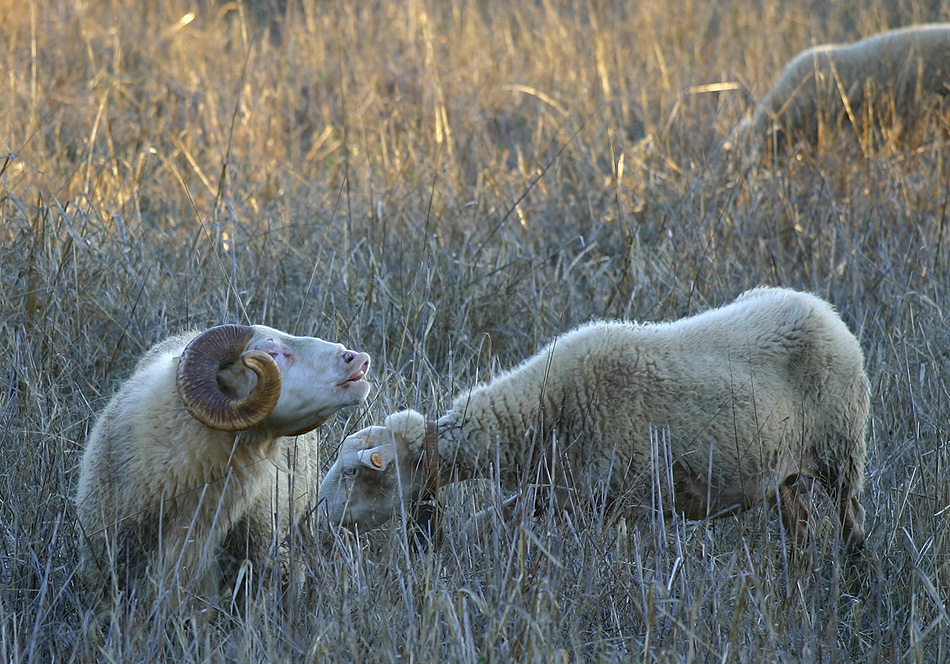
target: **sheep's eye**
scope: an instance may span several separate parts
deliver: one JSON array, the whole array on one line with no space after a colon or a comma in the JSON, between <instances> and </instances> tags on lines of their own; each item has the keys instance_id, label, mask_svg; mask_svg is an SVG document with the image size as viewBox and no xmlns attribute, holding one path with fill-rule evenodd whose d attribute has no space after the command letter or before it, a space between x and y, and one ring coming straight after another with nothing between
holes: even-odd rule
<instances>
[{"instance_id":1,"label":"sheep's eye","mask_svg":"<svg viewBox=\"0 0 950 664\"><path fill-rule=\"evenodd\" d=\"M345 466L342 472L345 477L354 477L358 469L354 466L348 466L350 467Z\"/></svg>"}]
</instances>

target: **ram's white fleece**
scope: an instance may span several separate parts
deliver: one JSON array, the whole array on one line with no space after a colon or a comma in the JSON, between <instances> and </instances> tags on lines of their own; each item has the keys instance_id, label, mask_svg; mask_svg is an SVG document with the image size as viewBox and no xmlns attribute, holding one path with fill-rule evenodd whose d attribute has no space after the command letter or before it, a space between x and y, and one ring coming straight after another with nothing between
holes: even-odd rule
<instances>
[{"instance_id":1,"label":"ram's white fleece","mask_svg":"<svg viewBox=\"0 0 950 664\"><path fill-rule=\"evenodd\" d=\"M269 353L281 369L281 394L273 411L259 424L241 431L221 431L201 423L187 411L176 389L176 374L182 352L199 332L178 335L156 345L143 357L100 414L88 438L81 464L75 505L83 535L79 576L101 597L120 591L150 598L167 589L208 597L225 591L245 559L251 559L258 574L277 564L285 581L289 579L287 552L282 548L291 530L314 504L319 477L318 440L311 434L289 438L288 434L316 427L341 408L362 402L370 389L364 379L370 357L313 337L296 337L265 326L255 326L246 348ZM255 384L251 369L243 369L248 386Z\"/></svg>"},{"instance_id":2,"label":"ram's white fleece","mask_svg":"<svg viewBox=\"0 0 950 664\"><path fill-rule=\"evenodd\" d=\"M839 502L845 538L860 542L864 514L858 499L864 480L865 427L870 399L860 345L830 305L814 295L784 289L761 288L749 291L727 306L669 323L592 322L559 337L517 368L457 396L450 410L437 419L442 482L487 476L496 460L502 481L511 487L541 479L569 489L563 499L592 500L592 490L634 507L650 500L650 473L657 456L650 429L669 431L668 468L672 475L675 509L694 519L740 511L782 494L786 520L802 521L808 516L791 485L799 477L817 478ZM333 522L368 528L378 526L398 510L398 500L416 500L424 482L425 417L411 410L389 415L383 427L370 427L348 437L320 488L322 511Z\"/></svg>"}]
</instances>

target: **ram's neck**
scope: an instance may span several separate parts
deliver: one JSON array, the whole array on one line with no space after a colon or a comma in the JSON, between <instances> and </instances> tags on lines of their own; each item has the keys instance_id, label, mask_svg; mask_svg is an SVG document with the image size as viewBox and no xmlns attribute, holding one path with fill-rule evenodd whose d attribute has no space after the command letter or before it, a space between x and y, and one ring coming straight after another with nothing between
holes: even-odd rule
<instances>
[{"instance_id":1,"label":"ram's neck","mask_svg":"<svg viewBox=\"0 0 950 664\"><path fill-rule=\"evenodd\" d=\"M546 382L546 359L543 353L511 372L504 374L487 384L459 394L454 401L453 407L438 420L440 454L444 480L489 477L491 468L496 468L503 474L513 471L524 458L528 442L534 438L530 434L538 428L543 420L542 407L546 410L556 406L560 399Z\"/></svg>"}]
</instances>

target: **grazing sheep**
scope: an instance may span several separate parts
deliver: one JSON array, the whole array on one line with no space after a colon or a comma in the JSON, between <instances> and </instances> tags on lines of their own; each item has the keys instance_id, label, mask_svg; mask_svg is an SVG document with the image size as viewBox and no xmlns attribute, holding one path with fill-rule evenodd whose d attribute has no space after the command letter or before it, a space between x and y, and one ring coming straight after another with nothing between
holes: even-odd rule
<instances>
[{"instance_id":1,"label":"grazing sheep","mask_svg":"<svg viewBox=\"0 0 950 664\"><path fill-rule=\"evenodd\" d=\"M862 544L864 511L858 499L863 486L869 394L860 345L828 303L813 295L764 286L746 293L727 306L670 323L592 322L559 337L515 369L456 397L450 410L433 423L411 409L390 415L383 426L369 427L347 437L320 487L319 512L332 523L369 529L380 525L398 511L400 499L411 503L425 497L440 483L489 476L493 466L506 486L515 487L525 480L554 486L558 504L591 502L604 494L615 507L645 507L651 501L651 479L659 460L672 487L672 505L666 497L663 505L695 520L735 513L779 497L784 524L797 534L800 546L808 542L808 513L800 496L817 480L837 502L844 540L852 552ZM651 443L651 427L668 433L669 449L657 451Z\"/></svg>"},{"instance_id":2,"label":"grazing sheep","mask_svg":"<svg viewBox=\"0 0 950 664\"><path fill-rule=\"evenodd\" d=\"M788 63L778 81L757 106L752 117L742 120L733 131L730 143L754 155L774 133L777 149L782 149L787 143L802 140L817 145L821 128L834 127L842 123L856 124L860 134L869 115L878 121L899 121L905 127L922 118L933 109L938 96L950 93L950 24L927 24L881 33L853 43L817 46L801 52Z\"/></svg>"},{"instance_id":3,"label":"grazing sheep","mask_svg":"<svg viewBox=\"0 0 950 664\"><path fill-rule=\"evenodd\" d=\"M256 574L265 574L275 556L269 550L276 544L282 580L289 583L290 573L284 541L305 511L317 480L316 441L309 437L290 438L317 428L339 409L363 402L370 388L364 379L370 364L369 356L313 337L298 337L264 326L226 325L169 338L150 349L100 414L86 444L82 460L76 501L84 542L80 572L91 587L107 595L120 591L156 594L166 588L209 596L226 589L245 559L251 562Z\"/></svg>"}]
</instances>

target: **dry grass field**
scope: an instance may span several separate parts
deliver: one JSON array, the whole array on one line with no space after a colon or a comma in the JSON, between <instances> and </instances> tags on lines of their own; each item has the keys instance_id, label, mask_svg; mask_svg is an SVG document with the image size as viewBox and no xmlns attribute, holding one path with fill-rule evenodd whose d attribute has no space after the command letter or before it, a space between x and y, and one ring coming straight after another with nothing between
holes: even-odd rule
<instances>
[{"instance_id":1,"label":"dry grass field","mask_svg":"<svg viewBox=\"0 0 950 664\"><path fill-rule=\"evenodd\" d=\"M868 134L831 133L817 150L791 150L768 168L748 167L717 150L729 130L796 52L815 43L848 40L914 22L950 20L950 8L936 0L789 1L361 0L3 0L0 4L0 255L0 606L0 660L7 662L910 662L950 662L950 228L950 117L937 111L922 127L878 126ZM831 527L802 561L794 559L771 508L708 523L604 513L595 505L568 518L531 516L470 537L452 537L453 519L493 496L447 491L446 541L430 552L417 553L401 525L320 551L301 550L310 583L288 616L265 596L244 615L197 622L171 604L152 607L147 620L118 608L111 621L95 624L86 592L73 577L80 535L72 502L81 450L96 414L147 347L173 332L225 322L255 322L341 342L372 354L374 391L365 407L340 414L321 430L328 460L345 434L407 406L435 416L458 390L513 365L559 333L593 317L669 320L716 306L759 283L814 291L834 303L864 345L873 392L865 502L870 533L866 557L853 566L843 560Z\"/></svg>"}]
</instances>

